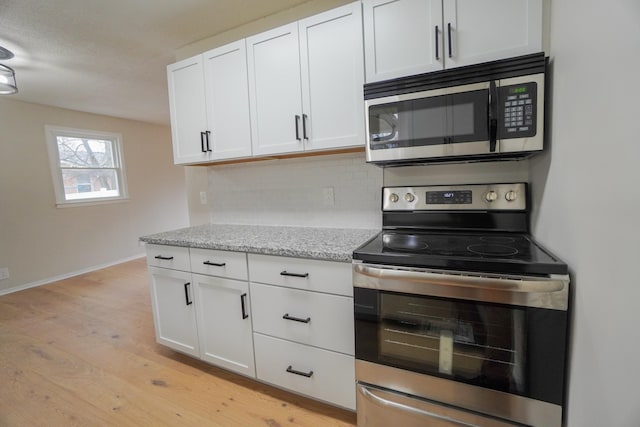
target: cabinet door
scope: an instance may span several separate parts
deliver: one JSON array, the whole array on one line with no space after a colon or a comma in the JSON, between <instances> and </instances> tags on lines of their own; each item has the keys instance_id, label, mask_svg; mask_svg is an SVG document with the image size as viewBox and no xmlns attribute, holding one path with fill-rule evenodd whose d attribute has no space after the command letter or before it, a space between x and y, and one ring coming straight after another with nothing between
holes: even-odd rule
<instances>
[{"instance_id":1,"label":"cabinet door","mask_svg":"<svg viewBox=\"0 0 640 427\"><path fill-rule=\"evenodd\" d=\"M251 155L251 139L249 101L246 54L245 39L203 53L206 91L207 119L212 160L246 157Z\"/></svg>"},{"instance_id":2,"label":"cabinet door","mask_svg":"<svg viewBox=\"0 0 640 427\"><path fill-rule=\"evenodd\" d=\"M445 60L446 68L450 68L528 54L542 51L542 22L543 4L542 0L444 0L444 24L446 41L445 46L446 56Z\"/></svg>"},{"instance_id":3,"label":"cabinet door","mask_svg":"<svg viewBox=\"0 0 640 427\"><path fill-rule=\"evenodd\" d=\"M363 90L364 76L361 3L357 2L299 21L302 89L304 114L303 131L305 150L326 149L364 145L364 123Z\"/></svg>"},{"instance_id":4,"label":"cabinet door","mask_svg":"<svg viewBox=\"0 0 640 427\"><path fill-rule=\"evenodd\" d=\"M443 69L443 48L442 5L441 0L363 0L363 11L366 71L366 82L372 82Z\"/></svg>"},{"instance_id":5,"label":"cabinet door","mask_svg":"<svg viewBox=\"0 0 640 427\"><path fill-rule=\"evenodd\" d=\"M298 26L297 22L265 32L247 39L252 139L254 155L276 154L303 150L302 135L302 109L300 75L300 62L298 42Z\"/></svg>"},{"instance_id":6,"label":"cabinet door","mask_svg":"<svg viewBox=\"0 0 640 427\"><path fill-rule=\"evenodd\" d=\"M191 282L191 273L154 267L149 267L152 306L154 317L154 323L157 342L184 353L197 357L199 356L198 337L196 325L196 316L194 302L193 286Z\"/></svg>"},{"instance_id":7,"label":"cabinet door","mask_svg":"<svg viewBox=\"0 0 640 427\"><path fill-rule=\"evenodd\" d=\"M174 159L175 164L195 163L208 161L210 156L202 136L207 127L206 116L205 91L202 56L199 55L167 66L167 72Z\"/></svg>"},{"instance_id":8,"label":"cabinet door","mask_svg":"<svg viewBox=\"0 0 640 427\"><path fill-rule=\"evenodd\" d=\"M255 371L248 283L239 281L193 274L193 279L196 289L196 295L200 344L200 358L208 362L250 377L255 377Z\"/></svg>"}]
</instances>

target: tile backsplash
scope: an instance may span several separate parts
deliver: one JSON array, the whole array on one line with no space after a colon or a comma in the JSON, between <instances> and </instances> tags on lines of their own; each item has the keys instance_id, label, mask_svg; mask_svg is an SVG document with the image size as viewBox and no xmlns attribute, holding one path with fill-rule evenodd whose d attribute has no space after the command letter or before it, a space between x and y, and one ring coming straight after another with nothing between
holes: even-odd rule
<instances>
[{"instance_id":1,"label":"tile backsplash","mask_svg":"<svg viewBox=\"0 0 640 427\"><path fill-rule=\"evenodd\" d=\"M208 167L209 193L211 224L247 224L353 228L381 228L381 188L383 184L383 173L381 168L365 163L364 153L355 153L291 159L274 160Z\"/></svg>"}]
</instances>

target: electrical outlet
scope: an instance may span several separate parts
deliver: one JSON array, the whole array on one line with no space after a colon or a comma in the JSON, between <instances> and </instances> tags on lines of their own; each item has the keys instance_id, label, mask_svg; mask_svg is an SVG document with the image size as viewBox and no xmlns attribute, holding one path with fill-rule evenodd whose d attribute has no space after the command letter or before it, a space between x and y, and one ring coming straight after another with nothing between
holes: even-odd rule
<instances>
[{"instance_id":1,"label":"electrical outlet","mask_svg":"<svg viewBox=\"0 0 640 427\"><path fill-rule=\"evenodd\" d=\"M205 191L201 191L200 194L200 202L202 205L206 205L207 203L207 193Z\"/></svg>"},{"instance_id":2,"label":"electrical outlet","mask_svg":"<svg viewBox=\"0 0 640 427\"><path fill-rule=\"evenodd\" d=\"M332 206L335 204L334 189L333 187L326 187L322 189L322 195L323 205L328 206Z\"/></svg>"},{"instance_id":3,"label":"electrical outlet","mask_svg":"<svg viewBox=\"0 0 640 427\"><path fill-rule=\"evenodd\" d=\"M9 269L5 267L6 268L0 268L0 280L4 280L9 278L10 277L9 273Z\"/></svg>"}]
</instances>

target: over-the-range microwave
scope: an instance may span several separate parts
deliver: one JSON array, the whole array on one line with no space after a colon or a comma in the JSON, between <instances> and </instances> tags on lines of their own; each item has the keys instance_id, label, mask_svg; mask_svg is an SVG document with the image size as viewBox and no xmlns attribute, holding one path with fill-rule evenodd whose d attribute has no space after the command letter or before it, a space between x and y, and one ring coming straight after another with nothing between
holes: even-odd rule
<instances>
[{"instance_id":1,"label":"over-the-range microwave","mask_svg":"<svg viewBox=\"0 0 640 427\"><path fill-rule=\"evenodd\" d=\"M476 161L509 158L522 158L543 150L544 134L545 74L547 62L543 52L519 57L368 84L364 86L367 136L366 155L368 162L384 165L395 165L454 161Z\"/></svg>"}]
</instances>

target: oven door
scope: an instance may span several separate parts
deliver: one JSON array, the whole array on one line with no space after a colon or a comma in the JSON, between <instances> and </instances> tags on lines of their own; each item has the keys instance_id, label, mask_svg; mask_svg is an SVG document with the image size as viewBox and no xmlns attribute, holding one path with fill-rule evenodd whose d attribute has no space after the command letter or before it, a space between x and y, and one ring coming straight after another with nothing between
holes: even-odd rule
<instances>
[{"instance_id":1,"label":"oven door","mask_svg":"<svg viewBox=\"0 0 640 427\"><path fill-rule=\"evenodd\" d=\"M372 162L421 158L431 158L489 153L489 142L490 138L489 121L490 82L471 84L373 99L365 101L366 115L366 124L368 131L367 160Z\"/></svg>"},{"instance_id":2,"label":"oven door","mask_svg":"<svg viewBox=\"0 0 640 427\"><path fill-rule=\"evenodd\" d=\"M357 380L535 426L528 417L533 412L549 412L551 418L561 417L564 389L567 319L568 277L549 279L457 275L420 269L354 263L355 358L357 364L388 367L393 373L357 376ZM398 377L405 374L426 379L399 382ZM416 383L415 387L403 389L398 384Z\"/></svg>"}]
</instances>

